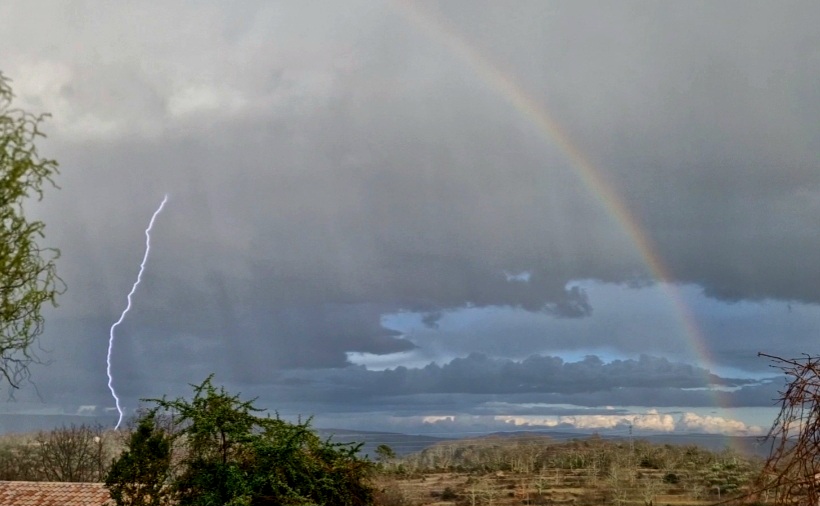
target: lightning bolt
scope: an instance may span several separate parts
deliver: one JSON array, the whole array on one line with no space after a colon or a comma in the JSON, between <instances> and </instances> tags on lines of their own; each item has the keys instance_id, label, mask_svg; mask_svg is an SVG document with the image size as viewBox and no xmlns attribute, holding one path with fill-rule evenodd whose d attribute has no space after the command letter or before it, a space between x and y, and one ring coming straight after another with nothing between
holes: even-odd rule
<instances>
[{"instance_id":1,"label":"lightning bolt","mask_svg":"<svg viewBox=\"0 0 820 506\"><path fill-rule=\"evenodd\" d=\"M146 241L145 251L136 280L127 296L127 305L116 322L112 324L109 334L109 339L107 357L107 365L108 387L115 401L119 417L115 429L116 431L122 423L124 413L121 404L120 399L116 393L113 383L112 366L111 362L113 346L115 338L115 328L122 323L132 304L132 297L141 281L145 267L150 251L150 233L157 217L160 214L168 199L168 195L166 194L159 206L153 214L145 231Z\"/></svg>"}]
</instances>

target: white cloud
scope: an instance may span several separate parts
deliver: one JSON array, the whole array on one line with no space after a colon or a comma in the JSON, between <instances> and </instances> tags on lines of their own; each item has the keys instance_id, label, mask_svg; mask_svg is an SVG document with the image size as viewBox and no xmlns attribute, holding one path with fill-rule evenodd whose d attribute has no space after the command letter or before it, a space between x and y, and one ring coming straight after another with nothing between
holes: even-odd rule
<instances>
[{"instance_id":1,"label":"white cloud","mask_svg":"<svg viewBox=\"0 0 820 506\"><path fill-rule=\"evenodd\" d=\"M96 411L96 405L82 405L78 407L76 415L90 415L95 413Z\"/></svg>"},{"instance_id":2,"label":"white cloud","mask_svg":"<svg viewBox=\"0 0 820 506\"><path fill-rule=\"evenodd\" d=\"M674 418L669 414L664 414L660 413L655 410L651 410L644 414L635 416L632 421L635 429L644 430L670 432L675 430Z\"/></svg>"},{"instance_id":3,"label":"white cloud","mask_svg":"<svg viewBox=\"0 0 820 506\"><path fill-rule=\"evenodd\" d=\"M712 416L703 416L690 412L684 413L676 420L671 413L662 413L653 409L644 413L611 415L590 415L550 416L544 417L521 415L513 416L503 415L495 416L494 420L503 422L518 427L541 427L552 428L560 426L570 426L575 429L584 430L609 430L631 426L637 431L664 432L695 432L734 435L753 435L762 433L762 429L758 426L748 425L741 421L732 419Z\"/></svg>"},{"instance_id":4,"label":"white cloud","mask_svg":"<svg viewBox=\"0 0 820 506\"><path fill-rule=\"evenodd\" d=\"M61 94L69 85L73 78L73 73L71 68L68 64L48 59L39 59L22 62L18 65L12 65L10 69L3 69L6 76L12 79L12 88L15 94L14 106L35 114L48 112L53 116L49 121L49 125L65 125L68 117L76 115L70 104Z\"/></svg>"},{"instance_id":5,"label":"white cloud","mask_svg":"<svg viewBox=\"0 0 820 506\"><path fill-rule=\"evenodd\" d=\"M531 276L531 272L527 271L516 272L512 272L504 271L505 278L508 282L512 282L529 283Z\"/></svg>"},{"instance_id":6,"label":"white cloud","mask_svg":"<svg viewBox=\"0 0 820 506\"><path fill-rule=\"evenodd\" d=\"M412 350L387 354L379 354L363 352L347 352L346 355L349 362L356 365L365 366L368 370L375 371L382 371L388 369L392 369L400 366L412 368L422 368L430 363L430 357L425 356L417 349Z\"/></svg>"},{"instance_id":7,"label":"white cloud","mask_svg":"<svg viewBox=\"0 0 820 506\"><path fill-rule=\"evenodd\" d=\"M716 433L744 435L758 435L764 432L761 427L754 425L748 425L741 421L732 419L715 416L702 416L695 413L687 412L682 415L678 421L677 426L678 430L694 432Z\"/></svg>"}]
</instances>

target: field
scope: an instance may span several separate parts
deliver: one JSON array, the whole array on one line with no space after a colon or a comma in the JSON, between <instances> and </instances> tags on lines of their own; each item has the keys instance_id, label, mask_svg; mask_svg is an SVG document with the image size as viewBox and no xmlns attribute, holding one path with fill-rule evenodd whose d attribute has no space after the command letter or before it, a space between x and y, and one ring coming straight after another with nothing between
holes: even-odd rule
<instances>
[{"instance_id":1,"label":"field","mask_svg":"<svg viewBox=\"0 0 820 506\"><path fill-rule=\"evenodd\" d=\"M379 501L383 506L460 505L601 505L630 506L710 504L742 495L748 491L762 464L761 460L729 451L711 452L695 446L653 445L642 441L614 442L594 438L557 443L547 438L483 438L437 444L419 453L382 463L376 482L379 490Z\"/></svg>"},{"instance_id":2,"label":"field","mask_svg":"<svg viewBox=\"0 0 820 506\"><path fill-rule=\"evenodd\" d=\"M528 505L699 506L743 496L750 490L764 462L761 457L728 449L714 451L692 444L655 443L638 439L605 439L593 436L575 439L556 439L543 435L522 433L440 441L414 453L397 457L385 444L369 454L378 456L372 483L377 489L377 506L480 506ZM6 435L0 438L0 479L40 481L102 481L112 458L121 451L124 436L98 427L74 426L36 434ZM765 503L767 497L757 497L758 503Z\"/></svg>"}]
</instances>

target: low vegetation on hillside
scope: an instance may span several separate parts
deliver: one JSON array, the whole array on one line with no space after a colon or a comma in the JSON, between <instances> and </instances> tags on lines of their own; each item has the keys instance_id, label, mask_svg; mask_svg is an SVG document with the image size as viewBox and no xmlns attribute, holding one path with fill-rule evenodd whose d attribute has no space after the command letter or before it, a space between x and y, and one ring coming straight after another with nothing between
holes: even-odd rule
<instances>
[{"instance_id":1,"label":"low vegetation on hillside","mask_svg":"<svg viewBox=\"0 0 820 506\"><path fill-rule=\"evenodd\" d=\"M33 434L0 436L0 480L106 482L118 505L183 504L313 504L399 506L547 505L681 506L733 502L768 504L815 504L801 500L813 497L820 485L813 474L816 452L811 445L817 414L794 411L807 403L817 406L820 400L813 383L817 361L789 362L798 388L785 391L783 410L769 436L776 453L767 460L730 450L713 451L694 445L655 444L639 439L608 439L597 436L561 441L535 433L521 433L439 442L418 452L399 457L387 444L379 444L371 458L362 454L362 444L336 442L322 438L305 422L292 423L261 413L254 405L211 384L211 377L195 387L192 399L158 399L124 430L112 431L99 426L69 426Z\"/></svg>"},{"instance_id":2,"label":"low vegetation on hillside","mask_svg":"<svg viewBox=\"0 0 820 506\"><path fill-rule=\"evenodd\" d=\"M118 434L101 426L73 425L31 434L7 434L0 437L0 480L9 481L48 481L99 482L103 481L113 458L121 449L120 438Z\"/></svg>"},{"instance_id":3,"label":"low vegetation on hillside","mask_svg":"<svg viewBox=\"0 0 820 506\"><path fill-rule=\"evenodd\" d=\"M414 505L504 505L521 504L584 505L601 504L622 505L707 504L743 495L748 492L762 466L760 459L743 456L731 450L712 452L695 446L655 445L639 440L610 440L594 437L558 443L546 437L522 435L517 437L491 437L437 444L418 453L399 459L392 459L381 464L379 501L385 506Z\"/></svg>"},{"instance_id":4,"label":"low vegetation on hillside","mask_svg":"<svg viewBox=\"0 0 820 506\"><path fill-rule=\"evenodd\" d=\"M265 430L228 434L225 447L213 413L203 409L221 399L230 413L235 413L237 400L207 385L196 404L187 401L188 416L200 416L197 422L179 415L181 406L174 404L177 415L173 426L156 411L143 414L142 422L132 423L129 429L115 432L98 427L73 426L27 435L7 435L0 438L0 480L51 481L105 481L108 475L110 483L128 493L127 481L146 481L122 472L134 467L134 457L154 440L167 442L168 455L162 454L162 443L152 447L156 457L169 465L160 469L162 484L172 483L173 476L192 478L190 472L194 467L221 475L240 475L280 481L282 487L291 479L306 484L306 473L336 469L339 490L352 483L367 505L370 487L375 490L374 503L381 506L554 504L559 505L605 504L619 506L707 504L746 494L759 474L764 462L728 449L716 453L693 445L652 444L641 440L615 440L593 437L560 442L541 435L495 436L439 443L413 454L398 458L385 444L378 448L372 463L350 452L357 447L321 440L304 424L289 424L249 412L239 417L251 416L246 422L273 424ZM240 489L256 486L242 479L230 485ZM284 458L282 452L305 456L296 460ZM285 467L283 475L281 462L296 462ZM186 484L196 491L197 481ZM112 462L118 462L119 468L112 472ZM765 503L769 498L764 494L758 500Z\"/></svg>"}]
</instances>

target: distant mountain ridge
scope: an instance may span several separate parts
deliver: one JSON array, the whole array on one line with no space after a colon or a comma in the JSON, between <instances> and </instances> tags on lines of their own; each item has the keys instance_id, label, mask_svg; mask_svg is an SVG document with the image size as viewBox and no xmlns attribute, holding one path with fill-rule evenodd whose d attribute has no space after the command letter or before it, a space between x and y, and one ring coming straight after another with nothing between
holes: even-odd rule
<instances>
[{"instance_id":1,"label":"distant mountain ridge","mask_svg":"<svg viewBox=\"0 0 820 506\"><path fill-rule=\"evenodd\" d=\"M525 431L491 432L463 437L456 436L412 434L344 429L321 428L316 431L322 437L332 437L335 442L357 442L364 443L362 452L374 457L376 447L382 444L390 446L398 456L414 453L436 444L451 441L460 441L473 439L502 438L548 438L559 442L592 437L596 435L606 440L628 440L630 436L616 435L609 435L592 432L587 433L563 431ZM770 445L758 436L729 436L716 434L686 433L684 434L653 434L633 436L635 440L643 440L655 444L693 445L712 451L719 451L729 447L746 456L768 457Z\"/></svg>"}]
</instances>

